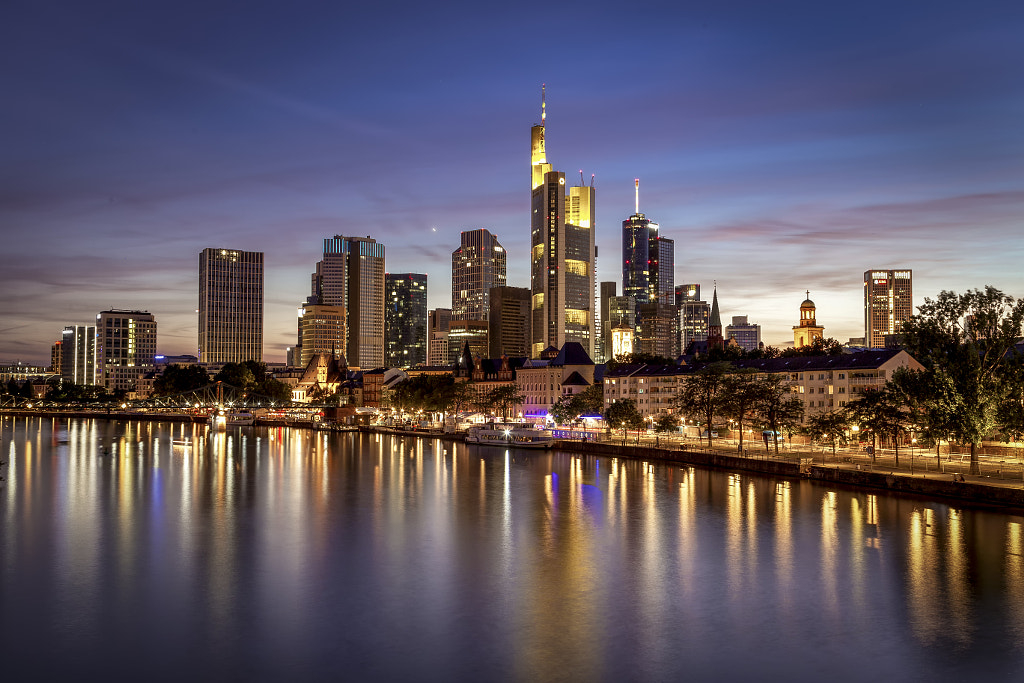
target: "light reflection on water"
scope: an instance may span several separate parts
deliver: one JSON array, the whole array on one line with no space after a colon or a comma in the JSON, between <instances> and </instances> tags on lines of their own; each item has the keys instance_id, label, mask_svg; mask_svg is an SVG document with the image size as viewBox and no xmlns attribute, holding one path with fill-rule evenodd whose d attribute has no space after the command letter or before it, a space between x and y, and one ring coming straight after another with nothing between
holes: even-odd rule
<instances>
[{"instance_id":1,"label":"light reflection on water","mask_svg":"<svg viewBox=\"0 0 1024 683\"><path fill-rule=\"evenodd\" d=\"M634 680L766 678L863 680L867 676L953 680L983 676L1010 681L1024 673L1024 518L795 481L612 458L490 449L399 437L250 428L211 433L201 425L0 418L0 451L8 463L0 495L0 660L6 670L50 678L106 674L155 678L265 679L314 678L449 680Z\"/></svg>"}]
</instances>

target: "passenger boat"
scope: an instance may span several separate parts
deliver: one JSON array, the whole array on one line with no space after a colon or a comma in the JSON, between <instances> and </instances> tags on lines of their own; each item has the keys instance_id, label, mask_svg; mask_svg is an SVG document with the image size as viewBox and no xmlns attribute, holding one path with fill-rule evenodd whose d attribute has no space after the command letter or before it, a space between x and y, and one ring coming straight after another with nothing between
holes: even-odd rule
<instances>
[{"instance_id":1,"label":"passenger boat","mask_svg":"<svg viewBox=\"0 0 1024 683\"><path fill-rule=\"evenodd\" d=\"M209 418L209 424L217 430L222 430L229 426L251 426L255 424L255 415L247 412L237 412L227 413L222 410L212 412Z\"/></svg>"},{"instance_id":2,"label":"passenger boat","mask_svg":"<svg viewBox=\"0 0 1024 683\"><path fill-rule=\"evenodd\" d=\"M466 435L466 443L504 447L543 449L552 447L554 439L550 432L543 429L520 424L489 423L484 425L468 428Z\"/></svg>"}]
</instances>

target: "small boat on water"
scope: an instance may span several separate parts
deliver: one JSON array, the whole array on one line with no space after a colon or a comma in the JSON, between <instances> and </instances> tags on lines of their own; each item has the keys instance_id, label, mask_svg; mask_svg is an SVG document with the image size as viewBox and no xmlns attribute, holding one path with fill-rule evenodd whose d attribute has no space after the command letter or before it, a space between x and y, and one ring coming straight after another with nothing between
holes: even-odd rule
<instances>
[{"instance_id":1,"label":"small boat on water","mask_svg":"<svg viewBox=\"0 0 1024 683\"><path fill-rule=\"evenodd\" d=\"M522 424L489 423L481 426L470 427L466 433L466 444L472 444L505 447L540 449L552 448L554 438L551 433L544 429Z\"/></svg>"},{"instance_id":2,"label":"small boat on water","mask_svg":"<svg viewBox=\"0 0 1024 683\"><path fill-rule=\"evenodd\" d=\"M219 430L224 429L228 426L251 426L255 424L255 415L248 412L226 412L222 410L212 412L209 418L209 425Z\"/></svg>"}]
</instances>

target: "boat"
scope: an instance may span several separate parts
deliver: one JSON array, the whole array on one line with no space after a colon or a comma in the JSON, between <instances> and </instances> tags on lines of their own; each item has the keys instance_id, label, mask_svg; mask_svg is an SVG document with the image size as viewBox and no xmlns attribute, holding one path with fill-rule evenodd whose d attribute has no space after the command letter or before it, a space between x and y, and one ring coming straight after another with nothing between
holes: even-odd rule
<instances>
[{"instance_id":1,"label":"boat","mask_svg":"<svg viewBox=\"0 0 1024 683\"><path fill-rule=\"evenodd\" d=\"M554 438L551 433L544 429L521 424L490 423L469 428L466 433L466 443L471 444L505 447L540 449L551 448L554 442Z\"/></svg>"},{"instance_id":2,"label":"boat","mask_svg":"<svg viewBox=\"0 0 1024 683\"><path fill-rule=\"evenodd\" d=\"M210 414L209 421L210 426L218 430L222 430L229 426L251 426L255 424L255 415L247 412L226 412L222 410L217 410Z\"/></svg>"}]
</instances>

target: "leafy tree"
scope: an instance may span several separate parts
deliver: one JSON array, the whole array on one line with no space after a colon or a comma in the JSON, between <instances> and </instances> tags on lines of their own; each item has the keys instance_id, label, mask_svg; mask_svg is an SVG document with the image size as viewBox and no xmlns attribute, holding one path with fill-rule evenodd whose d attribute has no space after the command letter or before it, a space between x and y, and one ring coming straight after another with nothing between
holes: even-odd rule
<instances>
[{"instance_id":1,"label":"leafy tree","mask_svg":"<svg viewBox=\"0 0 1024 683\"><path fill-rule=\"evenodd\" d=\"M291 386L268 375L257 385L256 393L266 397L272 401L277 402L290 402L292 399L292 390Z\"/></svg>"},{"instance_id":2,"label":"leafy tree","mask_svg":"<svg viewBox=\"0 0 1024 683\"><path fill-rule=\"evenodd\" d=\"M680 419L675 413L662 413L655 418L654 426L655 432L666 433L677 432L680 425Z\"/></svg>"},{"instance_id":3,"label":"leafy tree","mask_svg":"<svg viewBox=\"0 0 1024 683\"><path fill-rule=\"evenodd\" d=\"M557 425L562 425L569 424L577 420L581 413L579 410L579 402L575 400L575 396L571 395L562 395L552 404L549 410L549 414Z\"/></svg>"},{"instance_id":4,"label":"leafy tree","mask_svg":"<svg viewBox=\"0 0 1024 683\"><path fill-rule=\"evenodd\" d=\"M211 383L209 375L206 370L197 365L187 365L171 364L164 369L160 376L155 379L153 393L158 396L166 396L190 392L208 385Z\"/></svg>"},{"instance_id":5,"label":"leafy tree","mask_svg":"<svg viewBox=\"0 0 1024 683\"><path fill-rule=\"evenodd\" d=\"M620 354L607 364L610 370L619 365L637 364L658 365L668 365L672 366L676 365L675 360L667 357L647 353L636 352L627 354Z\"/></svg>"},{"instance_id":6,"label":"leafy tree","mask_svg":"<svg viewBox=\"0 0 1024 683\"><path fill-rule=\"evenodd\" d=\"M213 382L221 382L246 392L254 390L258 384L257 378L252 369L247 363L253 362L248 360L246 363L240 363L230 362L225 364L220 371L213 378Z\"/></svg>"},{"instance_id":7,"label":"leafy tree","mask_svg":"<svg viewBox=\"0 0 1024 683\"><path fill-rule=\"evenodd\" d=\"M625 444L626 434L628 429L634 429L639 430L644 428L645 424L643 417L638 410L635 403L632 399L623 399L609 405L604 414L605 421L611 429L617 426L621 426L623 430L623 441Z\"/></svg>"},{"instance_id":8,"label":"leafy tree","mask_svg":"<svg viewBox=\"0 0 1024 683\"><path fill-rule=\"evenodd\" d=\"M581 415L602 415L604 411L604 396L603 383L596 382L581 392L573 395L573 399Z\"/></svg>"},{"instance_id":9,"label":"leafy tree","mask_svg":"<svg viewBox=\"0 0 1024 683\"><path fill-rule=\"evenodd\" d=\"M850 424L850 415L844 411L828 411L808 417L806 428L813 440L830 444L832 448L833 458L835 459L837 445L846 445L846 434Z\"/></svg>"},{"instance_id":10,"label":"leafy tree","mask_svg":"<svg viewBox=\"0 0 1024 683\"><path fill-rule=\"evenodd\" d=\"M800 424L803 418L804 408L802 400L792 392L787 379L784 375L775 374L759 379L760 390L759 395L754 407L754 412L774 434L780 433L784 430L790 433ZM778 454L778 439L772 439L776 457ZM769 445L766 441L766 451Z\"/></svg>"},{"instance_id":11,"label":"leafy tree","mask_svg":"<svg viewBox=\"0 0 1024 683\"><path fill-rule=\"evenodd\" d=\"M727 363L713 363L702 368L686 378L682 388L676 398L676 405L684 414L698 417L703 423L708 434L708 446L712 445L712 431L715 419L726 401L726 375L732 367Z\"/></svg>"},{"instance_id":12,"label":"leafy tree","mask_svg":"<svg viewBox=\"0 0 1024 683\"><path fill-rule=\"evenodd\" d=\"M815 338L810 344L800 347L788 348L781 352L781 357L820 356L838 355L842 354L843 348L842 344L834 338Z\"/></svg>"},{"instance_id":13,"label":"leafy tree","mask_svg":"<svg viewBox=\"0 0 1024 683\"><path fill-rule=\"evenodd\" d=\"M997 409L1004 397L1004 388L1000 381L1000 373L1008 353L1019 337L1024 319L1024 299L1018 300L989 285L983 290L971 290L963 294L943 290L935 300L926 298L919 311L902 329L904 348L931 373L946 373L962 405L952 432L955 439L961 443L970 444L971 454L970 473L979 474L978 447L995 426Z\"/></svg>"},{"instance_id":14,"label":"leafy tree","mask_svg":"<svg viewBox=\"0 0 1024 683\"><path fill-rule=\"evenodd\" d=\"M16 380L12 377L6 384L6 393L12 396L19 396L21 392L20 386Z\"/></svg>"},{"instance_id":15,"label":"leafy tree","mask_svg":"<svg viewBox=\"0 0 1024 683\"><path fill-rule=\"evenodd\" d=\"M901 392L888 385L879 389L868 390L858 399L847 404L847 408L854 420L859 421L861 425L872 433L872 461L875 461L875 451L876 435L892 438L894 446L895 463L898 467L899 436L906 432L908 426L913 423L913 417L909 406Z\"/></svg>"},{"instance_id":16,"label":"leafy tree","mask_svg":"<svg viewBox=\"0 0 1024 683\"><path fill-rule=\"evenodd\" d=\"M503 420L507 420L508 416L508 411L523 402L525 397L515 383L509 383L504 385L496 386L485 394L482 400L488 407L489 411L500 412Z\"/></svg>"},{"instance_id":17,"label":"leafy tree","mask_svg":"<svg viewBox=\"0 0 1024 683\"><path fill-rule=\"evenodd\" d=\"M910 412L910 422L918 428L923 445L934 446L936 450L937 465L941 466L941 442L945 440L950 441L956 430L956 426L962 412L962 400L949 376L941 371L931 372L914 370L907 368L898 368L886 385L905 401Z\"/></svg>"},{"instance_id":18,"label":"leafy tree","mask_svg":"<svg viewBox=\"0 0 1024 683\"><path fill-rule=\"evenodd\" d=\"M24 398L30 399L34 399L35 395L33 385L30 380L25 380L22 384L20 390L20 396Z\"/></svg>"},{"instance_id":19,"label":"leafy tree","mask_svg":"<svg viewBox=\"0 0 1024 683\"><path fill-rule=\"evenodd\" d=\"M756 376L756 371L747 368L725 375L722 388L724 399L721 404L721 414L736 421L739 434L738 450L742 453L743 449L743 425L745 418L751 414L763 391L763 386Z\"/></svg>"}]
</instances>

